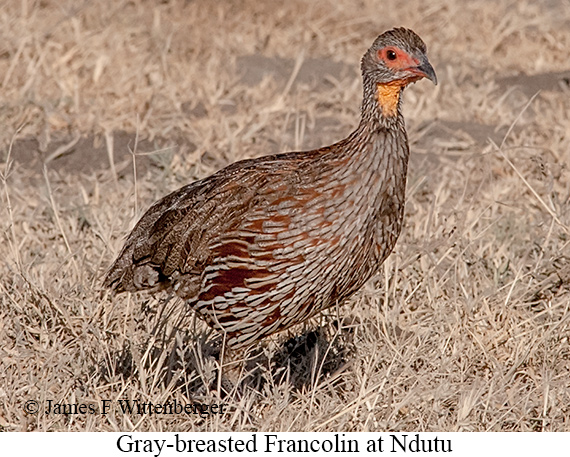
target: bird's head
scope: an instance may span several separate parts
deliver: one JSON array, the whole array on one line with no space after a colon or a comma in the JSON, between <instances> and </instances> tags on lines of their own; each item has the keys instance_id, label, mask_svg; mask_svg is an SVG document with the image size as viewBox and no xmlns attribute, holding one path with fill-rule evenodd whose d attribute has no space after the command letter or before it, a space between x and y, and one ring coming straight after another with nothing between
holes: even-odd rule
<instances>
[{"instance_id":1,"label":"bird's head","mask_svg":"<svg viewBox=\"0 0 570 457\"><path fill-rule=\"evenodd\" d=\"M377 100L385 116L396 116L401 90L409 84L423 78L427 78L437 85L437 78L434 70L427 57L425 44L419 36L410 29L400 28L395 28L384 33L377 38L371 47L362 58L361 66L364 80L375 87Z\"/></svg>"}]
</instances>

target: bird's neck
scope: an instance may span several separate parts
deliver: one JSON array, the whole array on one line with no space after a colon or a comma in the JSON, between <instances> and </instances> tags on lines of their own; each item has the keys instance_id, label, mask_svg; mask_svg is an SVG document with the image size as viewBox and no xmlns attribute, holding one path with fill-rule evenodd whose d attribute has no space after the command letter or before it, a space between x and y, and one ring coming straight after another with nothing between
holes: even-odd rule
<instances>
[{"instance_id":1,"label":"bird's neck","mask_svg":"<svg viewBox=\"0 0 570 457\"><path fill-rule=\"evenodd\" d=\"M391 169L397 175L391 180L398 180L398 186L405 186L409 153L407 136L403 117L401 113L401 95L405 84L391 83L382 85L365 81L360 124L344 141L340 150L336 148L330 157L344 166L339 167L339 173L345 173L346 169L355 170L366 180L365 176L369 175L377 188L369 191L382 191L386 170ZM331 152L328 147L322 151ZM380 175L383 179L377 180Z\"/></svg>"},{"instance_id":2,"label":"bird's neck","mask_svg":"<svg viewBox=\"0 0 570 457\"><path fill-rule=\"evenodd\" d=\"M343 212L342 217L348 227L358 227L367 234L351 239L350 249L356 252L365 252L366 256L358 261L371 271L390 253L400 232L404 210L406 181L409 153L407 137L402 116L400 112L400 88L394 115L386 115L385 111L392 106L379 100L380 96L394 96L382 92L383 88L365 86L361 123L353 133L339 144L340 147L322 149L328 159L335 164L334 171L335 190L343 194L341 198L345 203L334 211ZM330 173L329 167L319 167L323 173ZM359 249L364 245L372 250ZM322 181L329 184L330 178Z\"/></svg>"},{"instance_id":3,"label":"bird's neck","mask_svg":"<svg viewBox=\"0 0 570 457\"><path fill-rule=\"evenodd\" d=\"M359 176L355 183L362 187L361 191L371 195L375 199L381 195L398 193L404 196L409 154L408 142L404 122L400 108L400 98L402 87L380 87L376 85L365 85L361 121L356 130L344 141L340 153L338 149L334 152L335 159L340 165L338 171L340 180L342 175ZM392 99L397 96L397 100Z\"/></svg>"},{"instance_id":4,"label":"bird's neck","mask_svg":"<svg viewBox=\"0 0 570 457\"><path fill-rule=\"evenodd\" d=\"M361 127L368 130L398 128L402 125L401 104L401 96L406 83L401 80L397 80L386 83L375 83L367 80L364 84L363 100L361 110Z\"/></svg>"}]
</instances>

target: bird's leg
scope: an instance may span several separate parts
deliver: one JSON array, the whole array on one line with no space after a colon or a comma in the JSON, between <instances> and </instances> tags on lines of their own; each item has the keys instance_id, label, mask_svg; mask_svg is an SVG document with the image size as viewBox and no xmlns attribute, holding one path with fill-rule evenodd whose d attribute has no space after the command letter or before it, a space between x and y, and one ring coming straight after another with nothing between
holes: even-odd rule
<instances>
[{"instance_id":1,"label":"bird's leg","mask_svg":"<svg viewBox=\"0 0 570 457\"><path fill-rule=\"evenodd\" d=\"M218 362L218 368L217 389L218 395L222 396L222 390L227 395L233 396L242 382L247 376L247 364L249 353L248 349L232 349L225 344L225 338L223 339Z\"/></svg>"}]
</instances>

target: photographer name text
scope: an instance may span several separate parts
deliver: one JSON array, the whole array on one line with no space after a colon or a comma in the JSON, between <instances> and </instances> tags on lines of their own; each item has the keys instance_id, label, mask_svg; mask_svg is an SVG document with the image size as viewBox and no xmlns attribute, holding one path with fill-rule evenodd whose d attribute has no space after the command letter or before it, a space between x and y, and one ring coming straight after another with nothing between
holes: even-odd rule
<instances>
[{"instance_id":1,"label":"photographer name text","mask_svg":"<svg viewBox=\"0 0 570 457\"><path fill-rule=\"evenodd\" d=\"M124 414L135 415L160 416L189 415L204 417L212 415L223 414L226 412L227 405L223 403L214 403L210 404L200 403L183 403L176 400L169 400L163 403L147 401L143 401L138 399L122 399L114 400L105 399L95 403L62 403L51 400L46 400L43 411L47 415L62 415L66 416L79 415L106 415L113 411L119 411ZM40 410L38 401L32 400L27 402L24 406L25 411L29 414L37 414Z\"/></svg>"}]
</instances>

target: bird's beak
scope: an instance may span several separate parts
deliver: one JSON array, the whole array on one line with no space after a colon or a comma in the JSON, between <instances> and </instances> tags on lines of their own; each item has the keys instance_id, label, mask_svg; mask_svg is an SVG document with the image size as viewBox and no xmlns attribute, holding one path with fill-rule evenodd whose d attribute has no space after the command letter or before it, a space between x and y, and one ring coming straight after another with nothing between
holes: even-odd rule
<instances>
[{"instance_id":1,"label":"bird's beak","mask_svg":"<svg viewBox=\"0 0 570 457\"><path fill-rule=\"evenodd\" d=\"M411 71L419 76L427 78L432 81L437 86L437 77L434 69L428 60L424 55L421 60L419 65L411 69Z\"/></svg>"}]
</instances>

